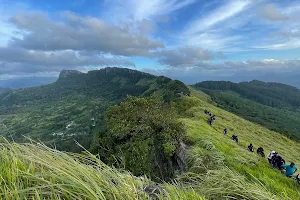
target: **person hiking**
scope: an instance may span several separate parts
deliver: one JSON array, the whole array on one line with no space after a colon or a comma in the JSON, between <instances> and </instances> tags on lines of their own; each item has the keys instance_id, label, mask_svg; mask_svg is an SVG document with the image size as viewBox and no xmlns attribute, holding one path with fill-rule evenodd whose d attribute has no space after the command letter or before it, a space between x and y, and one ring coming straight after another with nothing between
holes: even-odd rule
<instances>
[{"instance_id":1,"label":"person hiking","mask_svg":"<svg viewBox=\"0 0 300 200\"><path fill-rule=\"evenodd\" d=\"M285 175L288 177L292 177L295 172L297 171L297 166L296 168L295 163L292 162L288 165L283 165L283 168L286 170Z\"/></svg>"},{"instance_id":2,"label":"person hiking","mask_svg":"<svg viewBox=\"0 0 300 200\"><path fill-rule=\"evenodd\" d=\"M260 146L257 150L257 154L261 156L261 157L265 157L264 149L261 147Z\"/></svg>"},{"instance_id":3,"label":"person hiking","mask_svg":"<svg viewBox=\"0 0 300 200\"><path fill-rule=\"evenodd\" d=\"M226 135L227 135L228 132L226 127L223 132L225 136Z\"/></svg>"},{"instance_id":4,"label":"person hiking","mask_svg":"<svg viewBox=\"0 0 300 200\"><path fill-rule=\"evenodd\" d=\"M296 179L298 182L299 184L300 182L300 175L299 173L296 177Z\"/></svg>"},{"instance_id":5,"label":"person hiking","mask_svg":"<svg viewBox=\"0 0 300 200\"><path fill-rule=\"evenodd\" d=\"M211 119L209 119L208 122L209 125L212 126L212 122L213 123Z\"/></svg>"},{"instance_id":6,"label":"person hiking","mask_svg":"<svg viewBox=\"0 0 300 200\"><path fill-rule=\"evenodd\" d=\"M249 147L248 145L248 149L250 152L254 152L254 147L252 143L250 143Z\"/></svg>"},{"instance_id":7,"label":"person hiking","mask_svg":"<svg viewBox=\"0 0 300 200\"><path fill-rule=\"evenodd\" d=\"M234 140L237 144L238 142L238 136L234 135L232 135L232 140Z\"/></svg>"},{"instance_id":8,"label":"person hiking","mask_svg":"<svg viewBox=\"0 0 300 200\"><path fill-rule=\"evenodd\" d=\"M276 155L277 155L279 154L275 151L271 151L267 156L268 160L269 163L272 164L272 158Z\"/></svg>"},{"instance_id":9,"label":"person hiking","mask_svg":"<svg viewBox=\"0 0 300 200\"><path fill-rule=\"evenodd\" d=\"M282 170L284 163L285 165L285 161L281 156L277 155L274 155L272 159L272 167L277 169Z\"/></svg>"}]
</instances>

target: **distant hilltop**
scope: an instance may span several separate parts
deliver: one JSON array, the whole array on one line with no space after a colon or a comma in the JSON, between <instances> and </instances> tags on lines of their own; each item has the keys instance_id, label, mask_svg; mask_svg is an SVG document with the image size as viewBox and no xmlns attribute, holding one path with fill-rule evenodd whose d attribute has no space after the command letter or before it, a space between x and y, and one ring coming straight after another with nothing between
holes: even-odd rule
<instances>
[{"instance_id":1,"label":"distant hilltop","mask_svg":"<svg viewBox=\"0 0 300 200\"><path fill-rule=\"evenodd\" d=\"M59 78L63 78L67 77L71 75L73 75L84 74L82 72L75 70L62 70L60 73Z\"/></svg>"}]
</instances>

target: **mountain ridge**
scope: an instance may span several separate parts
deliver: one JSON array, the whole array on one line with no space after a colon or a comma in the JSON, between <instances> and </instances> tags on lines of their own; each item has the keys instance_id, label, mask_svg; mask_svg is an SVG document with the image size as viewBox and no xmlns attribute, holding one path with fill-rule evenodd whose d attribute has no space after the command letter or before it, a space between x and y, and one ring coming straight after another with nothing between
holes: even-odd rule
<instances>
[{"instance_id":1,"label":"mountain ridge","mask_svg":"<svg viewBox=\"0 0 300 200\"><path fill-rule=\"evenodd\" d=\"M60 150L62 146L67 146L66 150L73 151L72 148L73 139L82 140L83 146L88 146L93 132L100 128L103 121L103 114L107 107L117 104L129 95L138 96L149 96L155 93L168 101L176 97L181 92L188 95L190 91L182 82L159 76L159 77L146 73L135 70L120 68L106 68L99 70L94 70L87 73L83 73L76 71L62 71L60 77L53 83L47 85L35 87L19 89L4 93L0 93L0 125L7 128L0 129L0 134L13 138L17 141L22 141L22 135L36 139L42 139L48 144L56 145ZM91 118L95 118L95 122L90 121ZM77 138L76 134L81 136Z\"/></svg>"}]
</instances>

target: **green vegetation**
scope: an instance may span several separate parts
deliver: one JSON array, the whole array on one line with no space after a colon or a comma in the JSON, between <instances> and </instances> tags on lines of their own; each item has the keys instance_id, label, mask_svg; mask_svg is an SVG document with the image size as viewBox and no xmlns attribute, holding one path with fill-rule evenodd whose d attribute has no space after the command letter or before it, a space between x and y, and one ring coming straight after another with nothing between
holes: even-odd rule
<instances>
[{"instance_id":1,"label":"green vegetation","mask_svg":"<svg viewBox=\"0 0 300 200\"><path fill-rule=\"evenodd\" d=\"M44 199L52 199L56 200L63 199L101 200L122 199L150 199L144 191L146 185L155 184L145 177L138 177L132 176L129 172L117 170L104 164L94 156L88 153L80 155L55 151L43 145L37 143L19 144L2 141L0 144L0 198L8 200L35 199L39 200ZM192 199L205 200L189 187L181 188L176 184L168 184L166 183L161 186L165 189L161 193L161 198L175 199Z\"/></svg>"},{"instance_id":2,"label":"green vegetation","mask_svg":"<svg viewBox=\"0 0 300 200\"><path fill-rule=\"evenodd\" d=\"M3 139L0 142L0 199L150 199L156 194L150 194L145 188L152 186L160 190L157 199L209 199L291 200L300 199L300 185L295 180L287 178L277 170L272 169L266 160L246 150L249 143L253 143L255 150L260 146L264 148L266 153L275 150L289 162L293 161L300 167L299 153L300 147L298 143L281 134L259 126L220 108L222 107L248 119L287 134L298 135L298 112L292 110L298 107L292 96L286 98L276 97L278 93L294 89L276 84L265 84L258 82L249 83L255 94L260 95L265 101L255 99L232 89L231 83L219 86L195 86L198 90L188 88L181 82L127 69L107 68L85 74L75 71L63 71L56 82L49 85L0 93L0 133L10 140L29 143L9 142ZM216 115L216 122L209 127L204 110L208 110ZM44 141L48 145L58 149L50 148L42 144L29 141L21 135ZM240 143L236 143L229 138L233 134L238 135ZM56 149L81 152L81 154L61 152ZM223 128L228 128L228 136L223 135ZM273 92L257 92L268 88ZM84 147L91 150L94 154L84 151ZM75 145L74 139L83 145Z\"/></svg>"},{"instance_id":3,"label":"green vegetation","mask_svg":"<svg viewBox=\"0 0 300 200\"><path fill-rule=\"evenodd\" d=\"M187 132L183 139L188 146L188 171L177 175L173 181L159 183L157 187L162 188L159 199L237 199L266 200L299 199L300 195L299 191L300 187L294 180L287 178L278 171L273 169L268 165L266 160L246 150L248 143L252 142L255 147L263 146L266 151L277 150L288 161L300 162L297 156L300 149L299 144L277 133L270 131L216 107L209 103L209 97L192 89L191 97L186 97L181 100L177 99L173 105L177 111L182 111L182 117L180 121L186 125ZM109 167L101 162L97 157L87 152L83 154L65 153L54 150L37 143L22 144L10 143L3 141L0 145L0 155L1 159L0 168L1 183L0 196L4 199L150 199L144 189L147 185L155 185L152 181L144 176L136 177L125 171ZM150 98L139 99L131 97L118 107L114 107L108 110L108 116L116 116L114 112L118 112L120 117L111 121L115 123L126 119L127 110L123 110L134 102L143 107L157 101ZM205 108L217 115L217 119L213 127L207 125L207 117L204 113ZM232 141L229 136L223 136L222 131L225 126L229 129L229 135L234 134L238 135L240 139L239 145ZM127 128L118 127L123 131Z\"/></svg>"},{"instance_id":4,"label":"green vegetation","mask_svg":"<svg viewBox=\"0 0 300 200\"><path fill-rule=\"evenodd\" d=\"M153 98L142 98L130 97L118 106L108 109L106 116L107 131L112 131L113 137L108 139L119 139L129 134L134 138L129 148L139 146L138 138L143 138L142 133L136 131L139 127L144 131L144 127L154 127L161 124L165 120L166 128L178 124L176 112L181 114L180 122L186 125L186 131L182 139L187 146L188 152L187 159L188 171L181 174L176 174L175 179L157 184L161 191L159 199L239 199L262 200L278 200L287 199L294 200L300 198L300 186L295 180L287 178L278 171L271 168L266 160L247 150L247 145L252 142L255 148L262 146L267 153L272 150L276 150L288 161L294 161L298 166L300 162L298 155L300 148L298 143L287 138L280 134L259 126L212 105L210 97L201 92L191 89L191 97L185 97L181 99L175 99L172 104L167 105ZM144 176L133 176L122 168L118 170L104 164L95 156L87 152L83 154L65 153L50 149L38 143L17 144L4 141L0 143L0 196L4 199L150 199L144 188L150 185L156 185L152 181ZM207 117L204 113L205 108L217 116L216 121L212 127L207 124ZM143 116L145 120L136 126L138 118L127 114L131 111L138 116ZM233 134L238 135L240 140L238 145L229 138ZM229 131L228 136L224 136L222 132L226 126ZM129 156L129 162L140 162ZM169 135L174 133L163 131L163 135ZM125 145L116 145L125 151ZM158 132L146 130L150 135ZM177 141L169 137L168 142ZM161 152L168 153L168 147ZM137 107L142 108L139 115ZM151 107L150 114L145 111ZM146 148L141 150L144 156ZM171 119L163 119L168 115ZM166 144L162 138L161 144ZM140 164L148 165L146 161ZM100 157L105 154L100 152ZM165 115L163 113L170 108ZM135 131L131 132L133 126ZM152 135L151 139L157 137ZM174 110L175 114L170 115ZM151 116L151 114L161 116Z\"/></svg>"},{"instance_id":5,"label":"green vegetation","mask_svg":"<svg viewBox=\"0 0 300 200\"><path fill-rule=\"evenodd\" d=\"M226 91L234 91L240 95L244 98L250 99L267 106L279 108L287 108L292 110L300 108L300 90L295 87L283 84L277 83L267 83L260 81L255 80L248 82L234 83L227 81L205 81L194 85L195 88L201 88L213 90Z\"/></svg>"},{"instance_id":6,"label":"green vegetation","mask_svg":"<svg viewBox=\"0 0 300 200\"><path fill-rule=\"evenodd\" d=\"M62 71L57 81L51 84L43 86L15 90L10 92L0 93L0 134L9 139L19 142L24 141L24 136L43 141L47 145L61 150L77 152L82 151L74 144L74 140L79 141L86 149L90 146L93 135L101 130L103 125L103 113L109 106L116 105L128 95L139 96L149 96L156 92L159 95L163 95L165 101L170 101L180 93L189 94L187 87L181 82L172 80L165 77L158 77L145 73L133 70L120 68L106 68L101 70L91 71L85 74L77 71Z\"/></svg>"},{"instance_id":7,"label":"green vegetation","mask_svg":"<svg viewBox=\"0 0 300 200\"><path fill-rule=\"evenodd\" d=\"M212 100L218 104L218 106L226 110L234 113L246 119L264 126L270 129L284 134L293 139L300 140L300 112L298 111L300 99L300 91L295 87L274 83L267 83L256 81L239 83L239 84L221 81L213 81L209 82L203 82L192 86L198 90L202 90L211 96Z\"/></svg>"},{"instance_id":8,"label":"green vegetation","mask_svg":"<svg viewBox=\"0 0 300 200\"><path fill-rule=\"evenodd\" d=\"M157 99L155 97L143 98L134 97L130 96L118 106L111 107L106 111L105 118L106 130L101 132L95 136L94 144L92 147L92 152L96 152L101 155L101 159L110 165L114 165L117 167L123 166L136 175L146 175L154 180L168 180L174 177L174 173L179 167L175 159L177 151L183 136L185 135L185 130L183 124L177 120L178 116L175 109L171 105Z\"/></svg>"},{"instance_id":9,"label":"green vegetation","mask_svg":"<svg viewBox=\"0 0 300 200\"><path fill-rule=\"evenodd\" d=\"M197 105L186 111L193 114L193 118L183 118L182 120L187 127L187 138L192 147L190 151L190 158L193 165L190 169L191 172L205 174L211 178L211 174L220 173L217 184L209 187L202 186L205 188L210 188L214 191L219 189L221 193L211 195L204 192L205 197L213 199L222 199L221 196L228 192L230 196L239 199L300 199L300 185L294 180L287 178L277 170L272 169L266 160L246 150L249 143L253 143L255 150L260 146L264 148L266 153L274 150L278 151L288 162L294 161L299 167L300 161L298 154L300 150L299 143L293 141L278 133L269 130L252 123L214 106L206 101L209 97L192 89L192 96L185 99L193 102L197 101ZM207 117L204 113L205 108L217 116L216 122L212 127L207 124ZM230 138L232 134L238 135L240 141L238 145ZM229 131L228 136L223 136L223 129L226 127ZM245 198L235 196L236 190L240 191L239 195L245 195ZM239 188L239 181L243 182ZM231 172L226 171L228 167ZM251 191L253 196L250 195Z\"/></svg>"}]
</instances>

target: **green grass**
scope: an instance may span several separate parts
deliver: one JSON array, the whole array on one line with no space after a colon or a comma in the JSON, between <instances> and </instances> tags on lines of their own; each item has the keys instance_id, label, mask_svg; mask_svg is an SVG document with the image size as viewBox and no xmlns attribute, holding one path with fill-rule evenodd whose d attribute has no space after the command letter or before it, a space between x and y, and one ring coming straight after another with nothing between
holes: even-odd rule
<instances>
[{"instance_id":1,"label":"green grass","mask_svg":"<svg viewBox=\"0 0 300 200\"><path fill-rule=\"evenodd\" d=\"M56 151L38 143L19 144L15 143L9 143L3 139L0 145L0 199L12 200L23 199L85 199L90 200L103 199L149 199L144 191L145 186L153 183L145 177L135 177L128 172L111 168L104 164L94 156L88 153L80 155ZM160 186L166 191L162 192L161 199L165 198L172 199L195 199L204 200L204 198L189 187L181 187L177 184L169 184L165 183Z\"/></svg>"},{"instance_id":2,"label":"green grass","mask_svg":"<svg viewBox=\"0 0 300 200\"><path fill-rule=\"evenodd\" d=\"M300 151L300 144L293 141L278 133L273 132L269 130L216 107L209 103L209 98L202 93L192 90L193 100L188 101L198 101L197 105L191 108L187 112L194 114L192 118L183 118L182 121L187 125L188 135L187 140L193 144L191 151L191 155L195 156L194 160L201 157L206 154L211 158L204 160L202 164L208 163L215 164L212 169L215 170L217 165L223 170L222 162L224 162L224 166L228 167L236 176L246 180L250 191L252 186L257 187L257 191L263 191L275 196L269 199L279 198L277 199L300 199L299 184L294 180L287 178L278 171L271 168L266 159L260 157L253 153L247 151L247 146L252 142L255 148L262 146L265 150L266 154L273 150L277 151L289 162L294 161L300 168L300 161L298 154ZM207 123L207 117L204 113L205 108L217 116L216 122L211 128ZM238 135L240 141L238 145L230 139L232 134ZM223 129L226 127L229 131L228 136L223 136ZM206 172L208 174L211 167L207 167ZM224 180L220 179L221 185ZM218 163L217 160L222 161Z\"/></svg>"},{"instance_id":3,"label":"green grass","mask_svg":"<svg viewBox=\"0 0 300 200\"><path fill-rule=\"evenodd\" d=\"M177 109L182 112L182 121L186 124L187 134L185 141L189 145L188 152L188 159L189 171L178 176L171 182L158 184L164 190L158 199L198 200L213 199L239 199L262 200L277 200L288 199L293 200L300 199L299 184L293 180L287 178L278 171L271 168L265 159L259 157L254 153L247 152L246 146L251 142L256 148L262 146L267 153L272 150L276 150L288 161L293 161L300 166L300 161L297 155L300 150L299 144L277 133L268 130L214 106L207 95L192 90L192 97L187 97L181 102L177 104ZM155 184L146 177L136 177L124 170L112 168L104 164L95 156L88 153L80 154L60 152L49 148L41 144L33 142L24 144L10 143L3 139L0 143L0 199L73 199L150 199L143 190L148 184ZM205 108L218 116L216 122L211 128L207 123L207 118L204 113ZM238 134L240 141L238 145L229 138L233 134ZM228 136L224 136L222 132L225 126L229 131Z\"/></svg>"}]
</instances>

